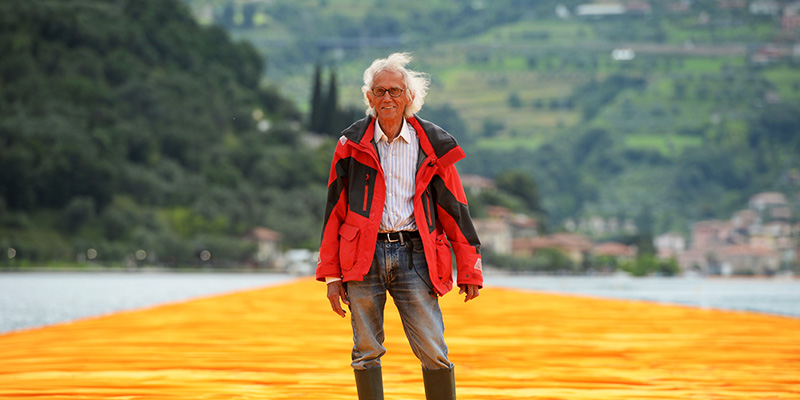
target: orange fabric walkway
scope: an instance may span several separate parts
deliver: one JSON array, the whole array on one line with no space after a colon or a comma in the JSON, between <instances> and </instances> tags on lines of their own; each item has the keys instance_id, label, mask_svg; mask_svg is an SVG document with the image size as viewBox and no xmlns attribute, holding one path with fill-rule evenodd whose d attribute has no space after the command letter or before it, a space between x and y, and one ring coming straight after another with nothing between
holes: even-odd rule
<instances>
[{"instance_id":1,"label":"orange fabric walkway","mask_svg":"<svg viewBox=\"0 0 800 400\"><path fill-rule=\"evenodd\" d=\"M638 302L555 295L487 287L476 301L467 304L454 292L442 298L451 357L456 366L459 400L499 399L800 399L800 319L749 313L714 311ZM349 319L341 319L330 311L322 283L302 279L283 285L199 299L31 330L0 335L0 399L328 399L356 399L348 352L352 344ZM393 305L387 304L387 353L383 361L386 399L424 399L419 363L410 351Z\"/></svg>"}]
</instances>

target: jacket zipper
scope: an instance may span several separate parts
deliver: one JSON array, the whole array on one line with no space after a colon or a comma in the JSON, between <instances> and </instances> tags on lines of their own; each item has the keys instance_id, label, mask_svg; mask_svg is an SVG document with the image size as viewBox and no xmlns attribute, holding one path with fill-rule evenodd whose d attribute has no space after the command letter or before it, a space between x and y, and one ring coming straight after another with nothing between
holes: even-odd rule
<instances>
[{"instance_id":1,"label":"jacket zipper","mask_svg":"<svg viewBox=\"0 0 800 400\"><path fill-rule=\"evenodd\" d=\"M369 173L367 173L366 176L365 181L364 198L363 202L363 206L362 210L367 211L368 200L369 182Z\"/></svg>"},{"instance_id":2,"label":"jacket zipper","mask_svg":"<svg viewBox=\"0 0 800 400\"><path fill-rule=\"evenodd\" d=\"M426 187L425 194L425 200L427 212L425 216L426 216L426 222L428 225L429 229L434 226L433 221L433 211L434 213L433 206L432 195L430 189L430 187Z\"/></svg>"}]
</instances>

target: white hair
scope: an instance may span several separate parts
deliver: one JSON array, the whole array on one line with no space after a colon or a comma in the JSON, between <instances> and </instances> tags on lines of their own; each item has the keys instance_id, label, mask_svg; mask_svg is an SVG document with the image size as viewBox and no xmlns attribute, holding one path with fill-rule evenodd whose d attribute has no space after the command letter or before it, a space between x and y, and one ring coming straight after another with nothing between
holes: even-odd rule
<instances>
[{"instance_id":1,"label":"white hair","mask_svg":"<svg viewBox=\"0 0 800 400\"><path fill-rule=\"evenodd\" d=\"M425 73L419 72L406 68L406 66L412 59L411 53L393 53L386 58L374 60L368 69L366 69L363 75L364 84L362 87L362 92L364 96L364 101L367 106L366 114L375 117L377 114L374 108L370 106L367 94L372 88L374 78L379 72L386 71L393 71L401 73L406 87L405 94L410 101L404 112L404 117L411 117L421 109L430 84L430 80Z\"/></svg>"}]
</instances>

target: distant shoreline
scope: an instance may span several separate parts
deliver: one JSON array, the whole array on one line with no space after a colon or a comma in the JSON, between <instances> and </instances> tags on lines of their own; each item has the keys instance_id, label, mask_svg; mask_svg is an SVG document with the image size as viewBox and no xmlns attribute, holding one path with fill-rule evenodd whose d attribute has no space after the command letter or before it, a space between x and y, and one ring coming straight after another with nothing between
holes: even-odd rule
<instances>
[{"instance_id":1,"label":"distant shoreline","mask_svg":"<svg viewBox=\"0 0 800 400\"><path fill-rule=\"evenodd\" d=\"M47 273L66 272L73 273L77 272L96 273L226 273L239 274L248 273L286 275L286 272L276 270L247 267L169 267L147 266L132 268L121 266L79 265L81 264L61 264L50 266L0 267L0 274L7 273ZM601 278L616 277L637 279L662 278L690 279L694 278L716 280L775 280L800 281L800 276L792 273L771 275L710 275L688 274L669 276L663 276L651 275L638 277L623 272L583 274L573 274L530 271L515 271L493 268L484 270L484 276L488 277L495 276L502 277L519 276L523 277L564 278L578 277L583 278L597 277ZM295 275L299 277L312 275Z\"/></svg>"},{"instance_id":2,"label":"distant shoreline","mask_svg":"<svg viewBox=\"0 0 800 400\"><path fill-rule=\"evenodd\" d=\"M0 274L5 273L22 273L26 272L37 273L76 272L99 273L247 273L270 274L287 274L284 272L273 270L243 267L236 268L222 267L163 267L151 266L131 268L119 266L120 267L94 266L82 266L78 265L70 266L63 266L12 267L0 267Z\"/></svg>"}]
</instances>

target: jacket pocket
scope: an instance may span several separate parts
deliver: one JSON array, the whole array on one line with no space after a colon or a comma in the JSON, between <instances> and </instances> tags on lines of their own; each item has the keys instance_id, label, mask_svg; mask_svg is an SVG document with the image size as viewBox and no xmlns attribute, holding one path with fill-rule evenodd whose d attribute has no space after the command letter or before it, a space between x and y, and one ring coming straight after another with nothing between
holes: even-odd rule
<instances>
[{"instance_id":1,"label":"jacket pocket","mask_svg":"<svg viewBox=\"0 0 800 400\"><path fill-rule=\"evenodd\" d=\"M340 227L339 250L340 267L344 270L349 270L353 268L356 259L356 254L358 246L359 234L359 228L353 225L348 224L344 224Z\"/></svg>"},{"instance_id":2,"label":"jacket pocket","mask_svg":"<svg viewBox=\"0 0 800 400\"><path fill-rule=\"evenodd\" d=\"M444 235L440 235L435 238L436 256L436 270L440 279L445 282L451 279L452 271L452 257L451 248L449 243Z\"/></svg>"},{"instance_id":3,"label":"jacket pocket","mask_svg":"<svg viewBox=\"0 0 800 400\"><path fill-rule=\"evenodd\" d=\"M377 169L372 168L357 162L352 171L348 175L350 179L348 193L349 211L353 212L364 217L369 218L371 205L373 199L377 174Z\"/></svg>"}]
</instances>

